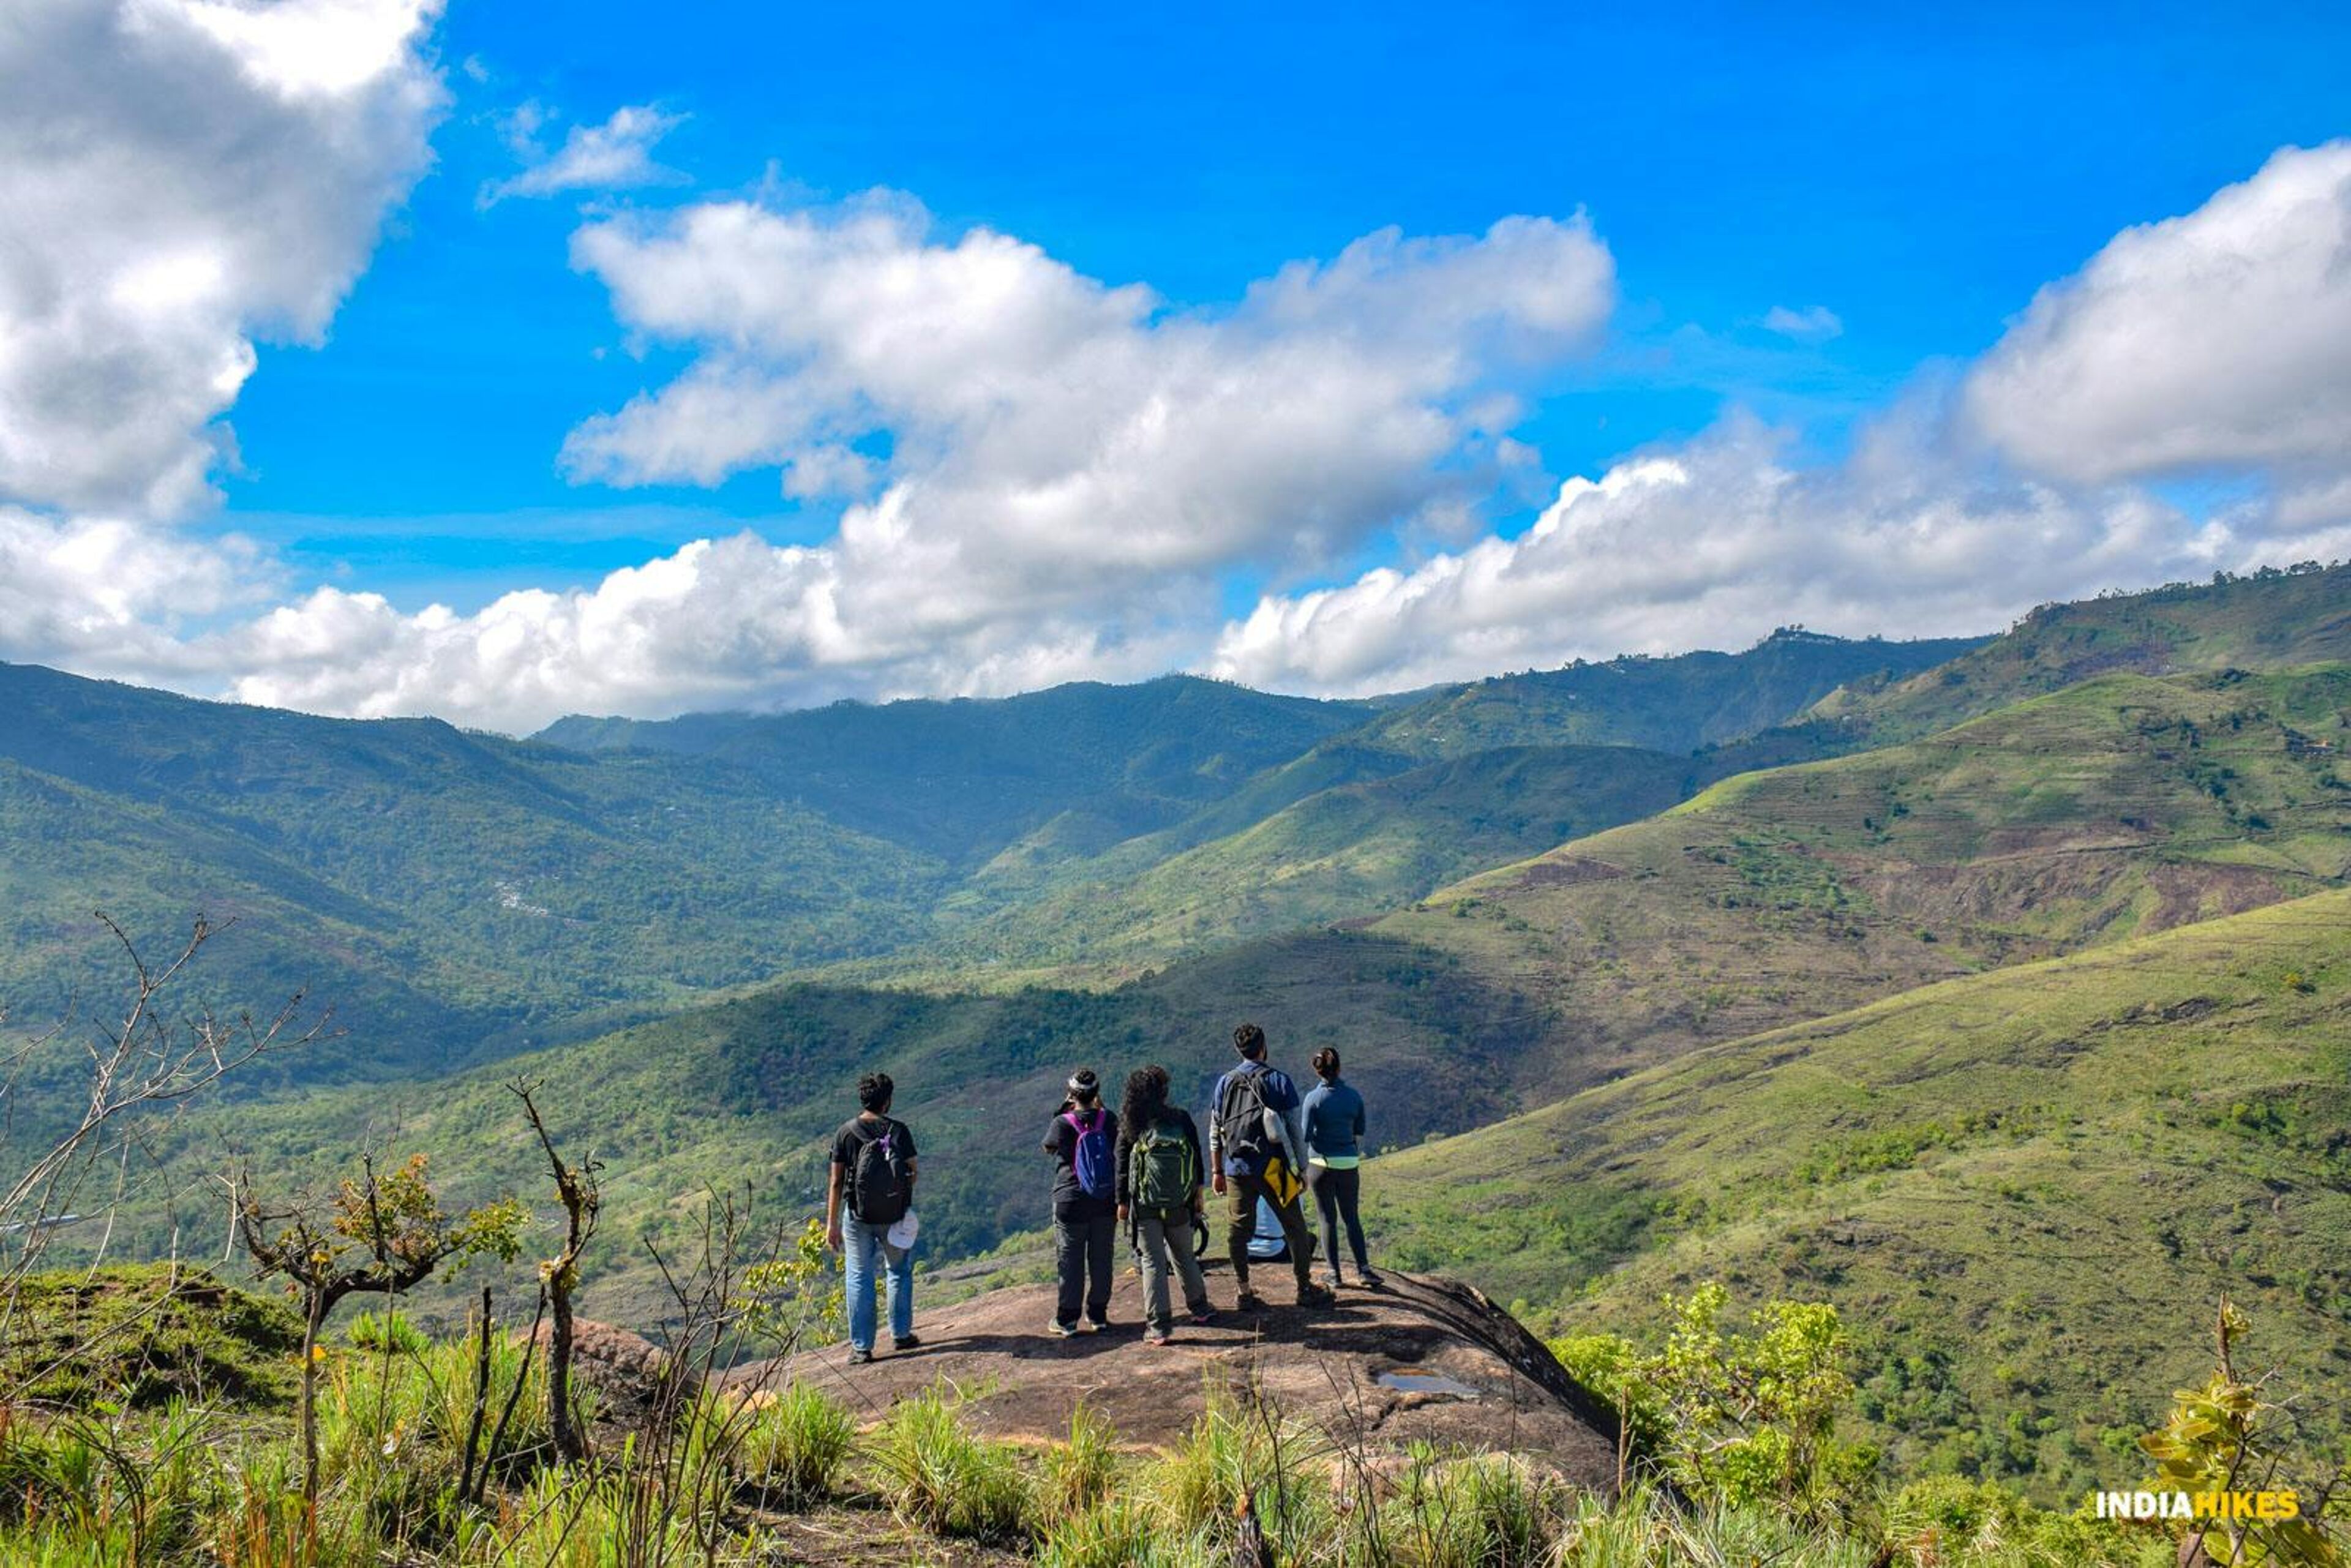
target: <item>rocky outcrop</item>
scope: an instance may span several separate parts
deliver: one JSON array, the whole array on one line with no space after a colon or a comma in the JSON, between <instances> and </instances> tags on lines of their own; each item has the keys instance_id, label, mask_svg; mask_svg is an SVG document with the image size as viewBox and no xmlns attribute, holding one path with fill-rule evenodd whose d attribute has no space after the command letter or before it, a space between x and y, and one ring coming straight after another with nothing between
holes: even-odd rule
<instances>
[{"instance_id":1,"label":"rocky outcrop","mask_svg":"<svg viewBox=\"0 0 2351 1568\"><path fill-rule=\"evenodd\" d=\"M1173 1444L1203 1412L1211 1388L1221 1386L1261 1398L1270 1408L1327 1433L1337 1450L1378 1455L1420 1441L1472 1451L1510 1450L1588 1490L1608 1490L1615 1478L1614 1418L1574 1385L1539 1341L1475 1290L1448 1279L1388 1274L1380 1291L1345 1290L1334 1309L1311 1312L1280 1304L1245 1315L1223 1311L1211 1327L1179 1326L1173 1343L1156 1348L1143 1342L1139 1283L1130 1271L1118 1281L1111 1331L1062 1340L1048 1333L1054 1297L1050 1286L1011 1287L933 1311L916 1303L917 1350L893 1354L886 1334L874 1362L852 1367L842 1345L732 1370L723 1381L738 1387L787 1374L811 1380L872 1419L896 1401L945 1380L966 1392L967 1418L988 1436L1043 1442L1065 1437L1079 1402L1107 1418L1128 1445ZM1270 1275L1252 1281L1276 1297L1288 1295L1288 1281ZM1211 1271L1212 1298L1231 1301L1229 1277Z\"/></svg>"},{"instance_id":2,"label":"rocky outcrop","mask_svg":"<svg viewBox=\"0 0 2351 1568\"><path fill-rule=\"evenodd\" d=\"M573 1384L590 1392L596 1420L623 1427L643 1425L660 1406L674 1375L674 1360L667 1351L630 1329L586 1319L574 1319ZM536 1336L538 1356L545 1356L549 1328L543 1324Z\"/></svg>"}]
</instances>

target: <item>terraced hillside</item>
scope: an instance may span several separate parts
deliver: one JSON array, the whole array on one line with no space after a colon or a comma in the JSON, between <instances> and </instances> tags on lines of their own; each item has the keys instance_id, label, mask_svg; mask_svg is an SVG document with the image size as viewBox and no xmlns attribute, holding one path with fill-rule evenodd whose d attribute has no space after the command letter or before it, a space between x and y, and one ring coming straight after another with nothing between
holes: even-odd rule
<instances>
[{"instance_id":1,"label":"terraced hillside","mask_svg":"<svg viewBox=\"0 0 2351 1568\"><path fill-rule=\"evenodd\" d=\"M1492 1128L1374 1161L1364 1182L1377 1249L1402 1265L1458 1270L1563 1332L1623 1332L1654 1319L1659 1294L1716 1277L1749 1302L1784 1295L1835 1301L1865 1337L1862 1405L1897 1466L2024 1475L2052 1501L2141 1475L2130 1439L2210 1365L2210 1316L2224 1290L2253 1318L2252 1364L2276 1364L2318 1423L2308 1451L2344 1433L2351 1402L2351 893L2337 890L2059 959L1926 987L1857 1010L1710 1047Z\"/></svg>"}]
</instances>

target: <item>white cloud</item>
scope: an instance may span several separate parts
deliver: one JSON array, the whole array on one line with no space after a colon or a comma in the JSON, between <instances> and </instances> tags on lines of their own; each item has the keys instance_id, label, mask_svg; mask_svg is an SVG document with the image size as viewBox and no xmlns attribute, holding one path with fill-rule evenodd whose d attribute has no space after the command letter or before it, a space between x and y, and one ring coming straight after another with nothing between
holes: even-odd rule
<instances>
[{"instance_id":1,"label":"white cloud","mask_svg":"<svg viewBox=\"0 0 2351 1568\"><path fill-rule=\"evenodd\" d=\"M2076 275L2049 286L1968 378L1965 410L1975 430L2018 462L2042 473L2086 482L2219 467L2341 474L2351 467L2351 140L2280 151L2249 181L2224 188L2193 213L2121 232Z\"/></svg>"},{"instance_id":2,"label":"white cloud","mask_svg":"<svg viewBox=\"0 0 2351 1568\"><path fill-rule=\"evenodd\" d=\"M1844 323L1838 315L1824 306L1815 305L1797 309L1775 304L1762 318L1761 324L1765 330L1802 342L1823 342L1843 334Z\"/></svg>"},{"instance_id":3,"label":"white cloud","mask_svg":"<svg viewBox=\"0 0 2351 1568\"><path fill-rule=\"evenodd\" d=\"M529 164L519 174L484 186L479 201L485 207L509 196L543 196L575 191L613 191L685 182L687 175L654 162L653 148L683 121L684 117L666 113L651 105L621 107L601 125L574 125L560 147L549 153L538 138L546 122L546 110L535 103L526 103L507 118L509 141Z\"/></svg>"},{"instance_id":4,"label":"white cloud","mask_svg":"<svg viewBox=\"0 0 2351 1568\"><path fill-rule=\"evenodd\" d=\"M1211 668L1253 684L1328 692L1368 691L1599 653L1737 644L1791 620L1843 632L1952 632L1994 627L2034 602L2121 586L2351 552L2351 141L2279 152L2250 181L2223 189L2193 214L2118 234L2079 274L2044 288L2003 339L1960 378L1950 406L1926 390L1872 428L1847 462L1792 468L1782 437L1736 417L1696 444L1625 461L1595 483L1573 479L1531 530L1312 592L1269 595L1222 635ZM2161 476L2218 468L2248 476L2253 493L2197 517L2143 486ZM1834 324L1834 316L1775 308L1763 324L1782 330Z\"/></svg>"},{"instance_id":5,"label":"white cloud","mask_svg":"<svg viewBox=\"0 0 2351 1568\"><path fill-rule=\"evenodd\" d=\"M212 616L250 606L268 580L264 558L250 542L234 536L220 541L200 540L166 528L115 517L59 518L0 506L0 659L68 664L84 673L175 685L206 674L183 640L183 630Z\"/></svg>"},{"instance_id":6,"label":"white cloud","mask_svg":"<svg viewBox=\"0 0 2351 1568\"><path fill-rule=\"evenodd\" d=\"M256 340L316 342L370 254L384 214L427 166L427 135L444 101L439 81L418 50L438 0L285 0L272 6L220 0L12 0L0 43L0 501L135 516L173 515L207 499L209 472L235 456L233 438L219 423L254 367Z\"/></svg>"},{"instance_id":7,"label":"white cloud","mask_svg":"<svg viewBox=\"0 0 2351 1568\"><path fill-rule=\"evenodd\" d=\"M825 542L780 548L751 535L696 543L581 591L511 593L475 614L401 613L379 597L328 590L204 641L203 653L245 700L360 715L434 712L507 729L530 729L569 710L640 714L919 694L994 695L1079 677L1141 677L1196 661L1215 632L1216 574L1238 561L1305 559L1490 484L1490 469L1525 458L1497 444L1510 378L1578 350L1604 319L1614 294L1608 254L1582 224L1510 219L1478 239L1360 241L1327 265L1292 265L1222 313L1168 313L1143 288L1110 288L988 230L935 243L918 207L882 196L821 214L712 204L667 219L604 222L581 232L579 258L611 284L622 319L648 335L697 345L701 357L678 381L577 432L567 455L577 471L620 481L717 480L746 465L786 465L787 486L855 497Z\"/></svg>"},{"instance_id":8,"label":"white cloud","mask_svg":"<svg viewBox=\"0 0 2351 1568\"><path fill-rule=\"evenodd\" d=\"M1078 678L1143 678L1177 665L1199 647L1199 624L1156 625L1140 617L1125 631L1076 617L950 629L923 625L918 612L896 626L844 624L839 611L851 595L833 551L772 545L748 534L687 544L672 555L611 574L591 590L510 593L470 617L436 608L404 616L377 595L327 589L192 646L197 660L230 676L229 691L243 701L364 716L427 713L520 733L572 711L660 716L695 708L814 705L845 695L998 695Z\"/></svg>"},{"instance_id":9,"label":"white cloud","mask_svg":"<svg viewBox=\"0 0 2351 1568\"><path fill-rule=\"evenodd\" d=\"M1357 241L1329 264L1293 263L1225 311L1168 311L1147 288L1100 284L1019 240L984 228L942 239L912 200L881 193L829 211L776 211L745 203L708 204L671 217L601 222L576 236L575 263L607 282L622 321L648 338L692 346L698 356L683 376L574 431L564 455L574 476L618 484L712 483L748 467L783 466L791 494L844 493L852 502L838 536L845 620L859 624L915 591L937 596L943 622L1029 613L1123 591L1155 575L1313 560L1434 507L1490 490L1514 379L1579 351L1604 321L1614 298L1612 259L1582 220L1504 219L1481 237L1406 240L1389 231Z\"/></svg>"},{"instance_id":10,"label":"white cloud","mask_svg":"<svg viewBox=\"0 0 2351 1568\"><path fill-rule=\"evenodd\" d=\"M325 588L287 601L268 561L240 541L191 541L123 507L66 519L0 506L0 653L322 712L426 714L523 731L569 710L642 714L919 694L999 694L1080 677L1131 678L1184 665L1287 689L1362 693L1608 653L1739 644L1792 620L1846 633L1980 632L2049 597L2351 551L2351 465L2341 461L2351 342L2338 320L2342 149L2282 155L2187 218L2120 235L2076 277L2045 291L1997 349L1946 387L1922 382L1834 463L1799 463L1792 436L1736 415L1694 443L1633 455L1593 480L1573 479L1524 534L1490 534L1490 497L1534 462L1513 435L1526 391L1590 342L1614 301L1614 263L1583 220L1508 219L1473 238L1365 237L1327 262L1293 263L1221 309L1171 308L1144 287L1111 287L991 229L942 236L913 201L883 193L820 211L730 202L592 222L574 237L574 264L605 282L631 340L684 349L683 371L571 433L563 461L583 481L716 484L747 469L777 470L783 493L839 506L838 526L814 544L705 538L579 591L512 592L475 612L403 612L375 594ZM131 342L121 386L157 385L172 462L109 467L145 506L187 459L249 365L246 318L214 302L256 298L241 253L131 244L84 293L129 328L79 340L92 356ZM293 46L225 57L214 75L250 97L302 101L339 78ZM1288 586L1398 539L1447 541L1445 552L1304 591ZM2220 463L2244 471L2209 507L2162 498L2141 476ZM10 398L27 398L16 338L0 332L0 476L19 449ZM171 403L202 358L152 350L184 341L226 353L232 375ZM1220 598L1234 580L1270 582L1252 613L1220 628ZM345 196L338 212L363 242L382 209ZM2180 319L2200 308L2231 319L2218 338ZM319 291L310 320L322 324L348 278Z\"/></svg>"},{"instance_id":11,"label":"white cloud","mask_svg":"<svg viewBox=\"0 0 2351 1568\"><path fill-rule=\"evenodd\" d=\"M1262 599L1248 617L1227 627L1209 667L1216 674L1257 685L1337 694L1367 693L1606 654L1741 645L1791 622L1844 633L1963 634L1997 627L2031 604L2115 585L2209 571L2231 539L2137 490L2077 494L1971 464L1941 443L1938 414L1922 406L1881 422L1845 465L1797 469L1786 462L1787 435L1737 416L1696 443L1626 460L1595 480L1571 478L1534 526L1517 538L1491 538L1409 570L1376 570L1343 587Z\"/></svg>"}]
</instances>

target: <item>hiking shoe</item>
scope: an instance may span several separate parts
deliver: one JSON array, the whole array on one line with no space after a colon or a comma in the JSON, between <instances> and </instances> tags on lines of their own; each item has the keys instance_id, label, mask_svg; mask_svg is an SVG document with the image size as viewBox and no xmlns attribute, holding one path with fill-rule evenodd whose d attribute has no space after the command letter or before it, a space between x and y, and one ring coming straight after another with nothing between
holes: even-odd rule
<instances>
[{"instance_id":1,"label":"hiking shoe","mask_svg":"<svg viewBox=\"0 0 2351 1568\"><path fill-rule=\"evenodd\" d=\"M1235 1311L1242 1312L1261 1312L1265 1307L1265 1301L1251 1290L1243 1289L1238 1292L1235 1304Z\"/></svg>"},{"instance_id":2,"label":"hiking shoe","mask_svg":"<svg viewBox=\"0 0 2351 1568\"><path fill-rule=\"evenodd\" d=\"M1146 1335L1144 1343L1152 1347L1165 1347L1172 1343L1172 1337L1169 1333L1155 1333Z\"/></svg>"},{"instance_id":3,"label":"hiking shoe","mask_svg":"<svg viewBox=\"0 0 2351 1568\"><path fill-rule=\"evenodd\" d=\"M1359 1283L1361 1287L1369 1290L1379 1290L1384 1286L1382 1276L1368 1269L1359 1270Z\"/></svg>"},{"instance_id":4,"label":"hiking shoe","mask_svg":"<svg viewBox=\"0 0 2351 1568\"><path fill-rule=\"evenodd\" d=\"M1112 1331L1113 1323L1106 1318L1093 1318L1088 1320L1086 1326L1091 1333L1106 1333Z\"/></svg>"},{"instance_id":5,"label":"hiking shoe","mask_svg":"<svg viewBox=\"0 0 2351 1568\"><path fill-rule=\"evenodd\" d=\"M922 1343L917 1335L910 1334L902 1338L894 1338L893 1342L893 1350L901 1352L909 1351L919 1348Z\"/></svg>"},{"instance_id":6,"label":"hiking shoe","mask_svg":"<svg viewBox=\"0 0 2351 1568\"><path fill-rule=\"evenodd\" d=\"M1321 1286L1313 1286L1301 1291L1296 1303L1301 1309L1327 1309L1336 1306L1338 1299L1334 1291Z\"/></svg>"},{"instance_id":7,"label":"hiking shoe","mask_svg":"<svg viewBox=\"0 0 2351 1568\"><path fill-rule=\"evenodd\" d=\"M1195 1326L1204 1327L1213 1325L1217 1321L1217 1315L1212 1309L1203 1308L1190 1313L1190 1322Z\"/></svg>"},{"instance_id":8,"label":"hiking shoe","mask_svg":"<svg viewBox=\"0 0 2351 1568\"><path fill-rule=\"evenodd\" d=\"M852 1348L848 1356L848 1364L852 1365L860 1365L871 1363L873 1358L873 1352L868 1348Z\"/></svg>"},{"instance_id":9,"label":"hiking shoe","mask_svg":"<svg viewBox=\"0 0 2351 1568\"><path fill-rule=\"evenodd\" d=\"M1050 1324L1050 1331L1054 1336L1064 1339L1073 1338L1077 1334L1078 1331L1075 1325L1056 1321Z\"/></svg>"}]
</instances>

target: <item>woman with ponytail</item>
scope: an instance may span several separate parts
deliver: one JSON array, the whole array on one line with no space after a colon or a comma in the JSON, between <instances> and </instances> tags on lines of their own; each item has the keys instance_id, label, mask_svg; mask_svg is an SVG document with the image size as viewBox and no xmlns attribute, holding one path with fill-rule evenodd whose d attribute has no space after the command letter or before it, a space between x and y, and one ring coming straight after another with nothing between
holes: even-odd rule
<instances>
[{"instance_id":1,"label":"woman with ponytail","mask_svg":"<svg viewBox=\"0 0 2351 1568\"><path fill-rule=\"evenodd\" d=\"M1305 1095L1301 1118L1312 1186L1320 1213L1322 1237L1331 1270L1330 1284L1335 1289L1342 1283L1339 1226L1343 1222L1362 1286L1376 1289L1382 1281L1368 1263L1365 1239L1359 1215L1361 1143L1366 1124L1364 1096L1341 1080L1339 1052L1325 1046L1311 1059L1320 1082Z\"/></svg>"}]
</instances>

